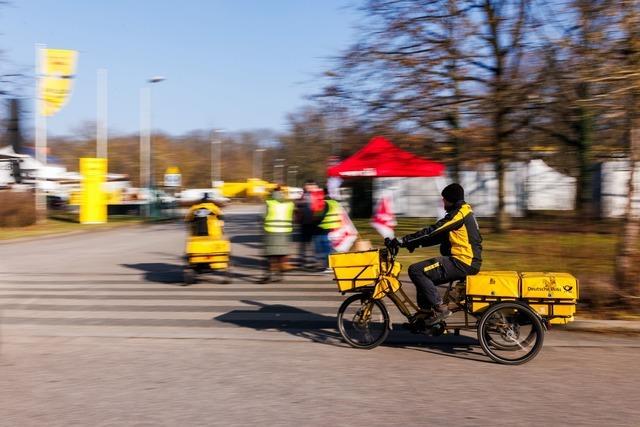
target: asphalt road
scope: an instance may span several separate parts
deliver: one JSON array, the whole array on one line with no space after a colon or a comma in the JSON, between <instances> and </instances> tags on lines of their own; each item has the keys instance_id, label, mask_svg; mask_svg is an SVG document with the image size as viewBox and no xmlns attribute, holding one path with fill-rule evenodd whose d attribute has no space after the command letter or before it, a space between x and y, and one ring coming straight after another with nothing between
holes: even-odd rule
<instances>
[{"instance_id":1,"label":"asphalt road","mask_svg":"<svg viewBox=\"0 0 640 427\"><path fill-rule=\"evenodd\" d=\"M335 328L335 313L342 299L328 276L320 274L291 274L283 284L256 284L262 268L257 218L253 207L238 206L227 209L227 232L232 236L235 281L226 285L214 279L188 287L179 286L185 230L180 224L161 224L0 245L0 425L251 425L465 425L640 425L640 340L634 336L583 334L554 330L547 335L541 355L526 365L515 367L497 365L484 356L473 335L432 338L409 335L394 328L386 345L367 351L351 349L342 343ZM395 322L402 320L392 311Z\"/></svg>"}]
</instances>

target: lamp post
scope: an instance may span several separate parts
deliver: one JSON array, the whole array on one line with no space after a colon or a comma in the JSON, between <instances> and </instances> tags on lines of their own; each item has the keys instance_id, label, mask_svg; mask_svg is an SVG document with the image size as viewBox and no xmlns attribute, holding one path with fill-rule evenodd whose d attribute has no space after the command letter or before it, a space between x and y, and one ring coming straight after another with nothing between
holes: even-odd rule
<instances>
[{"instance_id":1,"label":"lamp post","mask_svg":"<svg viewBox=\"0 0 640 427\"><path fill-rule=\"evenodd\" d=\"M293 187L297 186L297 180L298 166L290 166L288 169L288 186Z\"/></svg>"},{"instance_id":2,"label":"lamp post","mask_svg":"<svg viewBox=\"0 0 640 427\"><path fill-rule=\"evenodd\" d=\"M151 84L162 82L166 79L160 76L156 76L147 80L147 85L141 88L140 95L140 186L146 188L150 191L153 185L152 157L151 142ZM146 203L145 216L150 216L150 203Z\"/></svg>"},{"instance_id":3,"label":"lamp post","mask_svg":"<svg viewBox=\"0 0 640 427\"><path fill-rule=\"evenodd\" d=\"M282 181L284 181L283 172L285 159L281 158L278 158L274 160L274 164L273 179L274 183L281 184L286 184Z\"/></svg>"},{"instance_id":4,"label":"lamp post","mask_svg":"<svg viewBox=\"0 0 640 427\"><path fill-rule=\"evenodd\" d=\"M254 152L254 159L253 172L254 178L257 178L262 179L262 159L263 155L262 153L266 150L263 148L257 148Z\"/></svg>"},{"instance_id":5,"label":"lamp post","mask_svg":"<svg viewBox=\"0 0 640 427\"><path fill-rule=\"evenodd\" d=\"M96 157L106 159L108 155L108 128L107 124L108 116L108 74L106 69L99 69L97 73L97 116L96 139Z\"/></svg>"},{"instance_id":6,"label":"lamp post","mask_svg":"<svg viewBox=\"0 0 640 427\"><path fill-rule=\"evenodd\" d=\"M212 131L211 142L211 175L212 187L215 187L215 183L222 181L221 168L221 150L222 140L220 135L225 129L215 129Z\"/></svg>"}]
</instances>

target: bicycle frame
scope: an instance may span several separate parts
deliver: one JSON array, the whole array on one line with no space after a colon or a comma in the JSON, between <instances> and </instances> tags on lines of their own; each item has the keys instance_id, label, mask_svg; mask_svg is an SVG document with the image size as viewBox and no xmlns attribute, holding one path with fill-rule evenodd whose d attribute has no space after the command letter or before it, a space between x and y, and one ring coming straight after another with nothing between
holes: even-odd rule
<instances>
[{"instance_id":1,"label":"bicycle frame","mask_svg":"<svg viewBox=\"0 0 640 427\"><path fill-rule=\"evenodd\" d=\"M406 293L403 288L400 279L391 274L391 273L396 262L397 250L387 247L386 271L382 272L372 291L372 295L374 299L382 299L387 296L403 315L409 320L413 318L422 311L417 305ZM455 313L460 311L464 312L464 322L452 323L447 325L448 328L457 330L464 329L475 329L479 316L471 312L468 308L464 292L453 299L452 292L455 283L461 282L450 282L448 287L443 297L443 301L449 303L453 303L457 306L451 310ZM431 314L424 311L425 315Z\"/></svg>"}]
</instances>

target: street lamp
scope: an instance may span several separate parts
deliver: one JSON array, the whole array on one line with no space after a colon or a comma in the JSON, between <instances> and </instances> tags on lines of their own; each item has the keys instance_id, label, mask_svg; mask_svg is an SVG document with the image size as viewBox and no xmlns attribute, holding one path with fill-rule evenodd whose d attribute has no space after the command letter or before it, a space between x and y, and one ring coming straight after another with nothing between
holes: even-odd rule
<instances>
[{"instance_id":1,"label":"street lamp","mask_svg":"<svg viewBox=\"0 0 640 427\"><path fill-rule=\"evenodd\" d=\"M288 186L293 187L297 186L297 180L298 166L290 166L288 169Z\"/></svg>"},{"instance_id":2,"label":"street lamp","mask_svg":"<svg viewBox=\"0 0 640 427\"><path fill-rule=\"evenodd\" d=\"M283 173L285 159L281 158L278 158L274 160L273 168L274 167L273 175L273 179L274 183L280 184L284 184L284 180Z\"/></svg>"},{"instance_id":3,"label":"street lamp","mask_svg":"<svg viewBox=\"0 0 640 427\"><path fill-rule=\"evenodd\" d=\"M212 131L211 142L211 175L212 187L215 187L215 184L221 181L221 148L222 140L219 135L224 132L224 129L215 129Z\"/></svg>"},{"instance_id":4,"label":"street lamp","mask_svg":"<svg viewBox=\"0 0 640 427\"><path fill-rule=\"evenodd\" d=\"M156 76L147 80L147 85L140 89L140 186L151 189L153 185L152 158L151 145L151 84L162 82L166 79L161 76ZM146 213L148 217L150 211L150 207L147 203Z\"/></svg>"},{"instance_id":5,"label":"street lamp","mask_svg":"<svg viewBox=\"0 0 640 427\"><path fill-rule=\"evenodd\" d=\"M254 150L254 168L253 172L254 178L257 178L262 179L262 153L267 150L263 148L259 148Z\"/></svg>"}]
</instances>

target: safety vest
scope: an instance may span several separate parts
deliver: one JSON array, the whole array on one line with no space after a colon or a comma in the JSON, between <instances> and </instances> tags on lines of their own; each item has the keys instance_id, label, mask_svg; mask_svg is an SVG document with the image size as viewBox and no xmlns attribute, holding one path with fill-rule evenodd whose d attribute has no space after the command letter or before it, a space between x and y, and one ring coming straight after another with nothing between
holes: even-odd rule
<instances>
[{"instance_id":1,"label":"safety vest","mask_svg":"<svg viewBox=\"0 0 640 427\"><path fill-rule=\"evenodd\" d=\"M322 229L329 230L338 229L341 225L341 206L337 201L333 200L326 200L327 207L326 214L318 226Z\"/></svg>"},{"instance_id":2,"label":"safety vest","mask_svg":"<svg viewBox=\"0 0 640 427\"><path fill-rule=\"evenodd\" d=\"M266 201L267 207L267 211L264 224L264 231L272 233L291 233L293 230L293 220L294 206L293 202L288 201L286 202L281 202L271 199Z\"/></svg>"}]
</instances>

